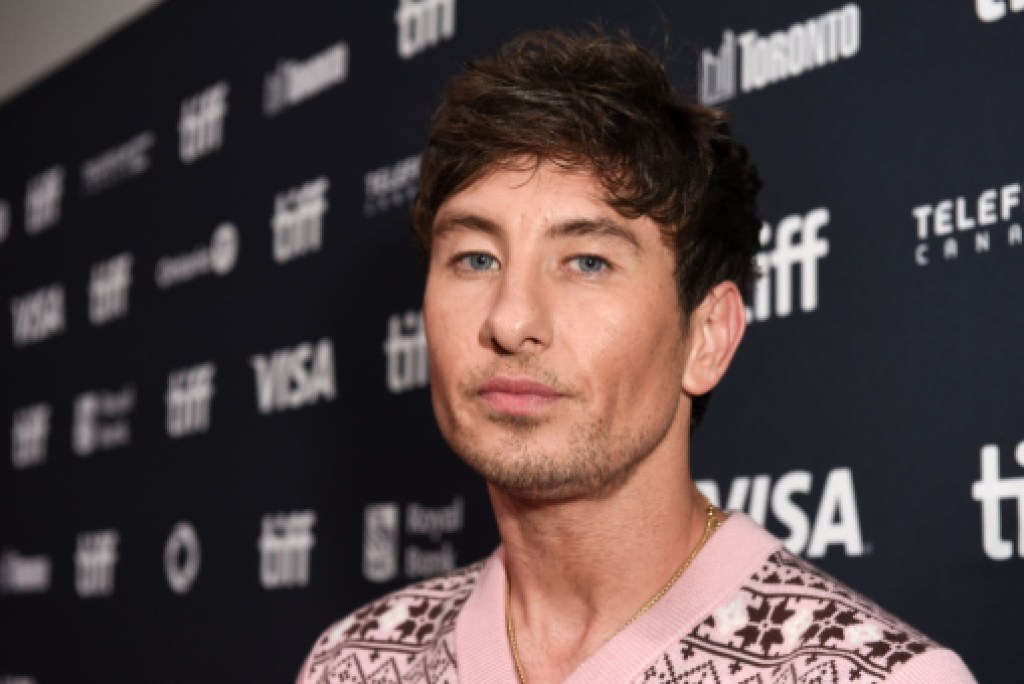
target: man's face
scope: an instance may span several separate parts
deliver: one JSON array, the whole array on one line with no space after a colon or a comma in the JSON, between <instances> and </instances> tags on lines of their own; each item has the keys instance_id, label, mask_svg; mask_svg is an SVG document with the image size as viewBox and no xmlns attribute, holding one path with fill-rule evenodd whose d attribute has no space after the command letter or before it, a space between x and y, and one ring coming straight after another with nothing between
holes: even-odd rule
<instances>
[{"instance_id":1,"label":"man's face","mask_svg":"<svg viewBox=\"0 0 1024 684\"><path fill-rule=\"evenodd\" d=\"M637 464L659 446L674 425L673 435L686 434L689 402L682 403L681 381L685 354L684 327L673 274L675 256L662 240L658 225L649 218L625 219L605 203L603 188L590 172L570 172L545 162L535 170L496 170L446 200L436 214L424 307L434 409L442 431L452 448L494 485L521 496L539 499L565 498L603 492L623 481Z\"/></svg>"}]
</instances>

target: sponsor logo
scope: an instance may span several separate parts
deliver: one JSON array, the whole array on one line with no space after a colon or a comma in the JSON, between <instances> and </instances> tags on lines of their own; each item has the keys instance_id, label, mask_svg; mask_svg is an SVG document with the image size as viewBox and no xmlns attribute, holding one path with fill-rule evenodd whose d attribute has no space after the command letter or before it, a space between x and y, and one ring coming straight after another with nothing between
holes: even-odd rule
<instances>
[{"instance_id":1,"label":"sponsor logo","mask_svg":"<svg viewBox=\"0 0 1024 684\"><path fill-rule=\"evenodd\" d=\"M51 406L46 403L40 403L18 409L12 414L12 424L11 435L12 441L11 454L12 464L15 469L23 469L40 465L45 462L47 455L47 448L50 430Z\"/></svg>"},{"instance_id":2,"label":"sponsor logo","mask_svg":"<svg viewBox=\"0 0 1024 684\"><path fill-rule=\"evenodd\" d=\"M323 238L323 219L328 207L326 193L329 187L329 180L322 176L276 195L271 225L273 234L273 259L280 264L313 252L317 252L321 249Z\"/></svg>"},{"instance_id":3,"label":"sponsor logo","mask_svg":"<svg viewBox=\"0 0 1024 684\"><path fill-rule=\"evenodd\" d=\"M37 343L64 332L66 323L65 306L65 294L63 286L57 282L23 295L14 297L10 301L12 317L12 339L14 346L19 347Z\"/></svg>"},{"instance_id":4,"label":"sponsor logo","mask_svg":"<svg viewBox=\"0 0 1024 684\"><path fill-rule=\"evenodd\" d=\"M791 552L813 558L823 557L831 546L839 546L847 556L862 556L865 551L852 475L849 468L838 468L828 472L818 500L818 507L812 523L807 511L794 500L795 496L806 497L814 492L814 477L809 471L792 471L778 478L774 483L769 475L733 478L724 507L731 510L745 510L752 519L764 526L770 509L772 518L789 531L784 543ZM711 480L696 481L697 487L717 506L722 506L719 485Z\"/></svg>"},{"instance_id":5,"label":"sponsor logo","mask_svg":"<svg viewBox=\"0 0 1024 684\"><path fill-rule=\"evenodd\" d=\"M264 112L266 116L273 116L288 108L299 104L346 80L349 66L349 48L347 42L338 42L302 61L288 59L279 61L275 69L266 76L264 91Z\"/></svg>"},{"instance_id":6,"label":"sponsor logo","mask_svg":"<svg viewBox=\"0 0 1024 684\"><path fill-rule=\"evenodd\" d=\"M75 568L75 590L79 597L84 598L106 597L113 594L115 582L115 569L118 558L117 548L119 540L119 534L113 530L101 530L82 533L78 534L76 551L74 556Z\"/></svg>"},{"instance_id":7,"label":"sponsor logo","mask_svg":"<svg viewBox=\"0 0 1024 684\"><path fill-rule=\"evenodd\" d=\"M365 193L363 208L366 217L404 206L414 198L417 191L420 169L420 155L411 155L391 165L368 172L364 177Z\"/></svg>"},{"instance_id":8,"label":"sponsor logo","mask_svg":"<svg viewBox=\"0 0 1024 684\"><path fill-rule=\"evenodd\" d=\"M859 52L861 40L861 12L857 3L848 3L842 7L793 24L788 29L776 31L766 36L759 34L755 29L738 33L730 29L724 29L722 43L716 53L707 49L703 50L699 62L699 99L704 104L716 104L735 97L737 93L737 81L741 93L754 91L855 56Z\"/></svg>"},{"instance_id":9,"label":"sponsor logo","mask_svg":"<svg viewBox=\"0 0 1024 684\"><path fill-rule=\"evenodd\" d=\"M0 200L0 244L2 244L8 237L10 230L10 210L9 205L5 200Z\"/></svg>"},{"instance_id":10,"label":"sponsor logo","mask_svg":"<svg viewBox=\"0 0 1024 684\"><path fill-rule=\"evenodd\" d=\"M1017 542L1017 556L1024 559L1024 474L1014 477L1001 477L1000 466L1000 448L996 445L986 445L981 448L980 459L980 478L972 485L972 496L981 505L982 531L982 544L985 554L992 560L1008 560L1014 556L1014 541L1003 538L1003 502L1009 502L1016 508L1018 529ZM1015 459L1018 466L1024 469L1024 441L1020 441L1015 450Z\"/></svg>"},{"instance_id":11,"label":"sponsor logo","mask_svg":"<svg viewBox=\"0 0 1024 684\"><path fill-rule=\"evenodd\" d=\"M82 194L91 195L106 190L147 171L150 166L149 152L155 141L155 135L149 130L136 135L127 141L83 163L81 169Z\"/></svg>"},{"instance_id":12,"label":"sponsor logo","mask_svg":"<svg viewBox=\"0 0 1024 684\"><path fill-rule=\"evenodd\" d=\"M393 395L428 386L428 368L427 345L421 309L389 316L386 336L382 349L387 359L386 381L388 389Z\"/></svg>"},{"instance_id":13,"label":"sponsor logo","mask_svg":"<svg viewBox=\"0 0 1024 684\"><path fill-rule=\"evenodd\" d=\"M397 27L397 54L403 59L409 59L444 40L450 40L455 34L455 0L400 0L399 6L395 13L395 20Z\"/></svg>"},{"instance_id":14,"label":"sponsor logo","mask_svg":"<svg viewBox=\"0 0 1024 684\"><path fill-rule=\"evenodd\" d=\"M228 109L229 85L222 81L182 101L179 123L179 158L184 163L191 163L210 153L217 151L222 147L224 138L224 122Z\"/></svg>"},{"instance_id":15,"label":"sponsor logo","mask_svg":"<svg viewBox=\"0 0 1024 684\"><path fill-rule=\"evenodd\" d=\"M1006 17L1008 12L1018 13L1024 11L1024 0L975 0L975 10L978 18L984 22L993 22L998 21Z\"/></svg>"},{"instance_id":16,"label":"sponsor logo","mask_svg":"<svg viewBox=\"0 0 1024 684\"><path fill-rule=\"evenodd\" d=\"M11 549L5 549L0 558L0 593L9 594L34 594L45 593L49 589L51 581L51 560L45 556L24 556Z\"/></svg>"},{"instance_id":17,"label":"sponsor logo","mask_svg":"<svg viewBox=\"0 0 1024 684\"><path fill-rule=\"evenodd\" d=\"M57 224L61 214L61 204L64 188L64 178L65 172L63 166L53 166L30 179L27 184L25 202L25 230L28 235L35 235Z\"/></svg>"},{"instance_id":18,"label":"sponsor logo","mask_svg":"<svg viewBox=\"0 0 1024 684\"><path fill-rule=\"evenodd\" d=\"M278 350L269 355L255 355L250 358L255 373L257 408L262 415L300 408L321 402L333 400L336 396L333 345L329 338L323 338L314 344L305 342L296 346Z\"/></svg>"},{"instance_id":19,"label":"sponsor logo","mask_svg":"<svg viewBox=\"0 0 1024 684\"><path fill-rule=\"evenodd\" d=\"M258 543L260 558L259 578L262 588L270 590L275 589L304 587L308 585L310 580L310 563L311 553L316 541L315 536L312 531L316 521L316 514L312 509L292 512L265 515L262 520L262 530Z\"/></svg>"},{"instance_id":20,"label":"sponsor logo","mask_svg":"<svg viewBox=\"0 0 1024 684\"><path fill-rule=\"evenodd\" d=\"M122 253L109 259L97 263L92 266L89 290L89 319L94 326L102 325L127 315L129 303L129 292L131 283L133 256L129 253Z\"/></svg>"},{"instance_id":21,"label":"sponsor logo","mask_svg":"<svg viewBox=\"0 0 1024 684\"><path fill-rule=\"evenodd\" d=\"M135 407L136 397L134 388L130 385L119 391L110 391L104 390L80 393L75 399L74 403L72 437L72 450L79 456L87 456L94 453L128 445L131 440L131 428L129 418Z\"/></svg>"},{"instance_id":22,"label":"sponsor logo","mask_svg":"<svg viewBox=\"0 0 1024 684\"><path fill-rule=\"evenodd\" d=\"M159 259L155 271L155 281L159 288L166 288L193 280L198 277L212 274L225 275L231 272L237 262L240 240L238 231L232 223L223 223L214 232L209 245L199 245L189 252Z\"/></svg>"},{"instance_id":23,"label":"sponsor logo","mask_svg":"<svg viewBox=\"0 0 1024 684\"><path fill-rule=\"evenodd\" d=\"M364 543L363 574L368 581L380 583L389 581L398 576L400 558L404 575L408 579L418 579L450 572L457 567L457 553L452 543L444 537L463 531L465 523L463 498L455 497L449 505L429 507L413 501L405 506L405 528L406 542L403 548L400 540L401 518L399 504L394 502L376 503L367 506L364 511Z\"/></svg>"},{"instance_id":24,"label":"sponsor logo","mask_svg":"<svg viewBox=\"0 0 1024 684\"><path fill-rule=\"evenodd\" d=\"M977 197L958 196L954 199L944 199L934 204L922 204L912 209L918 243L914 251L915 264L925 266L940 259L946 261L959 259L961 251L968 252L972 247L975 254L983 254L991 251L993 231L1004 233L1007 246L1011 248L1020 246L1024 241L1024 233L1020 223L1021 183L1010 183L997 188L988 188L979 193Z\"/></svg>"},{"instance_id":25,"label":"sponsor logo","mask_svg":"<svg viewBox=\"0 0 1024 684\"><path fill-rule=\"evenodd\" d=\"M165 545L164 562L165 575L170 589L177 594L184 594L189 592L199 573L201 557L201 551L198 536L192 525L185 520L176 524L169 536Z\"/></svg>"},{"instance_id":26,"label":"sponsor logo","mask_svg":"<svg viewBox=\"0 0 1024 684\"><path fill-rule=\"evenodd\" d=\"M217 367L211 362L207 362L171 372L168 377L168 384L165 398L167 410L166 423L167 434L173 439L208 432L211 421L211 405L215 390L214 380Z\"/></svg>"},{"instance_id":27,"label":"sponsor logo","mask_svg":"<svg viewBox=\"0 0 1024 684\"><path fill-rule=\"evenodd\" d=\"M802 312L816 311L818 304L818 262L829 254L829 241L818 234L830 222L830 211L825 208L817 208L804 215L797 214L786 217L779 221L774 232L774 248L757 254L754 260L760 274L755 285L751 307L746 308L748 321L764 321L773 316L786 317L792 313L794 304L793 269L799 265L800 283L799 307ZM763 224L759 237L762 246L766 247L772 243L773 231L768 223Z\"/></svg>"},{"instance_id":28,"label":"sponsor logo","mask_svg":"<svg viewBox=\"0 0 1024 684\"><path fill-rule=\"evenodd\" d=\"M37 684L37 680L33 677L25 675L0 675L0 684Z\"/></svg>"}]
</instances>

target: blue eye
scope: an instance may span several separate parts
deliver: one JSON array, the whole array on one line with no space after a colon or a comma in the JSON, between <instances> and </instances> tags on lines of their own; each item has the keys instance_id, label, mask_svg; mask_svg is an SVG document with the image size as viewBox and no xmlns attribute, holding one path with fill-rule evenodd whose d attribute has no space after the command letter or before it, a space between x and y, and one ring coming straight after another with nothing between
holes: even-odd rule
<instances>
[{"instance_id":1,"label":"blue eye","mask_svg":"<svg viewBox=\"0 0 1024 684\"><path fill-rule=\"evenodd\" d=\"M584 273L597 273L605 269L609 265L604 259L591 255L575 256L572 260L580 271Z\"/></svg>"},{"instance_id":2,"label":"blue eye","mask_svg":"<svg viewBox=\"0 0 1024 684\"><path fill-rule=\"evenodd\" d=\"M460 257L460 261L470 269L476 271L480 271L491 270L497 267L497 262L495 258L485 253L471 253Z\"/></svg>"}]
</instances>

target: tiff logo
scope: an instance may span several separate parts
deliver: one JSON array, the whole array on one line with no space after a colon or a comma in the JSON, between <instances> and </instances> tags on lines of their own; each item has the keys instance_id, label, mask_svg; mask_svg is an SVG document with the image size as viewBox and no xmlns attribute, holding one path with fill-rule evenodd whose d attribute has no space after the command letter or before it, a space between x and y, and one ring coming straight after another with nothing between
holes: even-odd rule
<instances>
[{"instance_id":1,"label":"tiff logo","mask_svg":"<svg viewBox=\"0 0 1024 684\"><path fill-rule=\"evenodd\" d=\"M94 264L92 268L89 291L90 295L89 317L92 324L98 326L125 316L128 312L129 300L129 291L131 283L133 256L129 253L122 253L104 261Z\"/></svg>"},{"instance_id":2,"label":"tiff logo","mask_svg":"<svg viewBox=\"0 0 1024 684\"><path fill-rule=\"evenodd\" d=\"M420 155L412 155L389 166L377 169L367 173L364 178L365 189L364 208L364 215L368 217L403 205L413 199L416 193L420 170Z\"/></svg>"},{"instance_id":3,"label":"tiff logo","mask_svg":"<svg viewBox=\"0 0 1024 684\"><path fill-rule=\"evenodd\" d=\"M106 391L84 392L75 397L72 433L72 449L78 456L87 456L99 451L111 449L127 445L131 440L131 430L129 417L135 406L135 389L130 385L119 391Z\"/></svg>"},{"instance_id":4,"label":"tiff logo","mask_svg":"<svg viewBox=\"0 0 1024 684\"><path fill-rule=\"evenodd\" d=\"M226 82L221 81L197 94L182 101L179 125L179 158L184 163L191 163L208 154L221 148L224 137L224 120L228 110L227 100L230 88Z\"/></svg>"},{"instance_id":5,"label":"tiff logo","mask_svg":"<svg viewBox=\"0 0 1024 684\"><path fill-rule=\"evenodd\" d=\"M23 469L42 464L46 460L48 440L50 431L51 406L45 402L17 409L13 414L11 434L12 442L11 454L12 464L15 469Z\"/></svg>"},{"instance_id":6,"label":"tiff logo","mask_svg":"<svg viewBox=\"0 0 1024 684\"><path fill-rule=\"evenodd\" d=\"M165 396L167 409L166 426L168 435L174 439L207 432L210 428L211 416L211 404L215 391L214 379L217 367L211 362L207 362L171 372L168 377L167 391Z\"/></svg>"},{"instance_id":7,"label":"tiff logo","mask_svg":"<svg viewBox=\"0 0 1024 684\"><path fill-rule=\"evenodd\" d=\"M61 334L65 329L65 295L63 285L56 283L11 299L10 306L12 317L12 334L14 346L18 347L40 342L50 337Z\"/></svg>"},{"instance_id":8,"label":"tiff logo","mask_svg":"<svg viewBox=\"0 0 1024 684\"><path fill-rule=\"evenodd\" d=\"M1024 0L975 0L975 10L978 17L981 21L988 22L993 22L1001 20L1006 16L1008 11L1016 13L1024 10Z\"/></svg>"},{"instance_id":9,"label":"tiff logo","mask_svg":"<svg viewBox=\"0 0 1024 684\"><path fill-rule=\"evenodd\" d=\"M271 221L273 236L273 258L278 263L284 263L306 254L319 251L323 240L323 219L328 207L326 195L330 183L326 177L321 176L302 185L278 194L275 198L274 212Z\"/></svg>"},{"instance_id":10,"label":"tiff logo","mask_svg":"<svg viewBox=\"0 0 1024 684\"><path fill-rule=\"evenodd\" d=\"M25 229L27 234L34 235L55 225L60 220L61 204L64 188L64 168L60 166L54 166L30 179L27 184L25 202Z\"/></svg>"},{"instance_id":11,"label":"tiff logo","mask_svg":"<svg viewBox=\"0 0 1024 684\"><path fill-rule=\"evenodd\" d=\"M267 515L262 518L262 531L258 543L260 558L260 583L266 590L308 586L310 579L310 563L311 551L315 544L315 537L312 530L316 522L316 514L311 509L293 512Z\"/></svg>"},{"instance_id":12,"label":"tiff logo","mask_svg":"<svg viewBox=\"0 0 1024 684\"><path fill-rule=\"evenodd\" d=\"M422 311L407 311L404 315L394 314L388 318L387 337L383 345L383 350L387 360L386 382L389 391L394 394L428 386L428 365L427 348Z\"/></svg>"},{"instance_id":13,"label":"tiff logo","mask_svg":"<svg viewBox=\"0 0 1024 684\"><path fill-rule=\"evenodd\" d=\"M10 231L10 210L9 205L5 200L0 200L0 245L4 242L8 236Z\"/></svg>"},{"instance_id":14,"label":"tiff logo","mask_svg":"<svg viewBox=\"0 0 1024 684\"><path fill-rule=\"evenodd\" d=\"M395 13L395 19L398 29L397 50L401 59L409 59L444 40L453 38L455 30L455 0L400 0L400 4Z\"/></svg>"},{"instance_id":15,"label":"tiff logo","mask_svg":"<svg viewBox=\"0 0 1024 684\"><path fill-rule=\"evenodd\" d=\"M295 347L280 349L269 355L254 355L250 361L255 373L257 400L257 407L260 413L265 414L300 408L324 400L332 400L336 397L333 345L329 337L317 341L315 348L312 343L303 343Z\"/></svg>"},{"instance_id":16,"label":"tiff logo","mask_svg":"<svg viewBox=\"0 0 1024 684\"><path fill-rule=\"evenodd\" d=\"M972 496L981 506L983 548L987 556L994 560L1008 560L1014 555L1014 546L1012 541L1003 538L1003 530L1001 510L1001 502L1009 500L1015 504L1018 520L1017 555L1024 559L1024 476L1001 478L1000 473L1000 451L998 445L986 445L981 448L980 463L981 472L980 477L972 486ZM1016 446L1015 459L1018 465L1024 468L1024 440Z\"/></svg>"},{"instance_id":17,"label":"tiff logo","mask_svg":"<svg viewBox=\"0 0 1024 684\"><path fill-rule=\"evenodd\" d=\"M792 215L782 219L776 228L774 249L758 253L755 258L759 276L755 285L752 306L747 308L748 321L764 321L772 316L785 317L791 314L793 309L793 268L799 265L800 281L800 310L806 312L815 311L818 305L818 261L829 254L829 241L818 234L830 221L830 211L825 208L817 208L804 215ZM772 242L773 232L769 224L765 223L760 232L760 244L767 247ZM771 296L773 283L775 297Z\"/></svg>"},{"instance_id":18,"label":"tiff logo","mask_svg":"<svg viewBox=\"0 0 1024 684\"><path fill-rule=\"evenodd\" d=\"M349 50L347 42L338 42L302 61L286 60L279 62L275 70L266 76L264 91L264 112L266 116L274 116L287 108L299 104L344 81L348 76Z\"/></svg>"},{"instance_id":19,"label":"tiff logo","mask_svg":"<svg viewBox=\"0 0 1024 684\"><path fill-rule=\"evenodd\" d=\"M82 598L106 597L114 594L115 568L118 559L117 550L119 535L114 529L80 533L77 538L77 546L74 558L76 570L75 575L75 592Z\"/></svg>"}]
</instances>

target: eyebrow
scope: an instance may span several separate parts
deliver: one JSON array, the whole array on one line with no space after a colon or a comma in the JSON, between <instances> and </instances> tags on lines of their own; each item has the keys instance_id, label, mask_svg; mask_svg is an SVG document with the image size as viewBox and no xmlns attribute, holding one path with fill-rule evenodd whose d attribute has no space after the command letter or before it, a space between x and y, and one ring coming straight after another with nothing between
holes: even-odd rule
<instances>
[{"instance_id":1,"label":"eyebrow","mask_svg":"<svg viewBox=\"0 0 1024 684\"><path fill-rule=\"evenodd\" d=\"M577 218L559 222L547 229L545 236L551 238L588 236L611 237L627 242L635 251L641 251L641 245L635 233L614 221L603 217L595 218ZM434 226L433 237L437 238L447 233L460 229L483 232L498 237L502 232L498 224L482 216L467 213L444 216Z\"/></svg>"}]
</instances>

